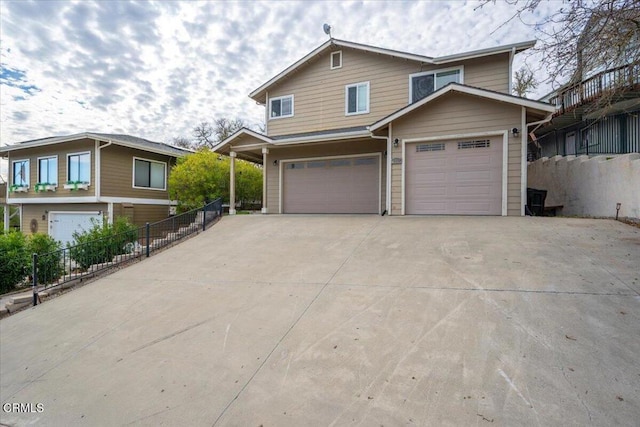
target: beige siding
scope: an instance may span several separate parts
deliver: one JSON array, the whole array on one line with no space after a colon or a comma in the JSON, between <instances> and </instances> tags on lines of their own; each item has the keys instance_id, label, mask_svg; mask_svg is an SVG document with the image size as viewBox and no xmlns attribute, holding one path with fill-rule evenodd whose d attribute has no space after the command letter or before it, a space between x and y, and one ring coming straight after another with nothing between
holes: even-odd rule
<instances>
[{"instance_id":1,"label":"beige siding","mask_svg":"<svg viewBox=\"0 0 640 427\"><path fill-rule=\"evenodd\" d=\"M169 216L169 205L151 205L133 204L133 222L135 225L142 226L147 222L152 223L165 219Z\"/></svg>"},{"instance_id":2,"label":"beige siding","mask_svg":"<svg viewBox=\"0 0 640 427\"><path fill-rule=\"evenodd\" d=\"M502 92L508 92L508 54L499 55L439 66L425 65L418 62L395 58L351 49L341 48L343 57L343 68L329 70L329 51L313 60L305 67L289 76L269 90L269 97L294 95L294 117L272 119L268 120L268 135L285 135L329 129L336 129L368 125L408 104L409 100L409 76L414 73L458 66L464 66L464 83L475 86ZM370 81L370 112L366 114L345 116L345 85L356 83Z\"/></svg>"},{"instance_id":3,"label":"beige siding","mask_svg":"<svg viewBox=\"0 0 640 427\"><path fill-rule=\"evenodd\" d=\"M0 183L0 204L2 204L6 203L6 198L7 184L5 183Z\"/></svg>"},{"instance_id":4,"label":"beige siding","mask_svg":"<svg viewBox=\"0 0 640 427\"><path fill-rule=\"evenodd\" d=\"M78 197L95 196L95 144L94 140L84 139L82 140L31 148L9 152L9 185L13 184L12 167L12 161L19 160L29 159L29 191L26 193L11 193L9 198L50 198L54 199L60 197ZM68 179L67 174L67 154L89 152L91 153L91 182L88 190L69 190L62 188ZM48 191L36 192L34 187L38 182L38 165L37 158L54 156L58 156L58 186L55 192Z\"/></svg>"},{"instance_id":5,"label":"beige siding","mask_svg":"<svg viewBox=\"0 0 640 427\"><path fill-rule=\"evenodd\" d=\"M103 203L101 204L77 203L78 204L27 204L23 205L23 215L22 230L27 234L31 234L31 221L36 220L38 229L36 230L41 233L48 233L48 212L65 212L102 211L106 218L108 211L108 205ZM135 204L130 208L133 212L133 219L131 222L138 226L142 226L147 222L153 223L165 219L169 216L169 206L157 205L149 205ZM121 204L114 204L113 212L115 217L124 216L127 209L123 209Z\"/></svg>"},{"instance_id":6,"label":"beige siding","mask_svg":"<svg viewBox=\"0 0 640 427\"><path fill-rule=\"evenodd\" d=\"M26 204L22 205L22 231L26 234L31 234L31 223L34 219L38 227L36 232L48 234L48 216L49 212L89 212L102 211L105 216L107 215L107 204L95 204L75 203L73 204Z\"/></svg>"},{"instance_id":7,"label":"beige siding","mask_svg":"<svg viewBox=\"0 0 640 427\"><path fill-rule=\"evenodd\" d=\"M393 123L393 139L397 138L402 139L441 136L445 137L449 135L508 130L521 127L521 107L510 105L466 95L456 94L450 94L400 119ZM521 212L521 137L515 138L509 135L508 147L507 214L519 216ZM392 214L396 215L401 213L402 193L402 166L398 164L392 167ZM393 158L402 158L401 143L398 148L393 148Z\"/></svg>"},{"instance_id":8,"label":"beige siding","mask_svg":"<svg viewBox=\"0 0 640 427\"><path fill-rule=\"evenodd\" d=\"M509 94L509 53L499 55L494 55L490 57L480 58L468 61L464 63L464 84L468 85Z\"/></svg>"},{"instance_id":9,"label":"beige siding","mask_svg":"<svg viewBox=\"0 0 640 427\"><path fill-rule=\"evenodd\" d=\"M147 152L115 145L101 149L101 195L109 197L123 197L157 199L169 199L168 190L158 190L133 188L133 161L134 157L146 160L153 160L163 162L167 164L167 174L169 174L171 168L175 163L175 158L169 156Z\"/></svg>"},{"instance_id":10,"label":"beige siding","mask_svg":"<svg viewBox=\"0 0 640 427\"><path fill-rule=\"evenodd\" d=\"M269 213L280 213L279 207L280 189L280 160L346 155L365 153L383 153L386 149L386 141L366 139L367 140L349 140L336 143L299 145L288 147L272 147L268 156L266 169L267 183L267 204ZM381 180L381 211L384 211L386 192L385 194L386 180L385 176L386 170L386 159L383 154L381 157L382 173ZM277 160L278 164L274 166L273 162Z\"/></svg>"}]
</instances>

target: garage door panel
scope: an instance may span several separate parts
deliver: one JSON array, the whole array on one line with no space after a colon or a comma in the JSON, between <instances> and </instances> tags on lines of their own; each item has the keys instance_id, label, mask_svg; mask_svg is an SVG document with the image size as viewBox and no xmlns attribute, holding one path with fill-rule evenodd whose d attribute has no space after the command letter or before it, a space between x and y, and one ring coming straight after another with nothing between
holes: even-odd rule
<instances>
[{"instance_id":1,"label":"garage door panel","mask_svg":"<svg viewBox=\"0 0 640 427\"><path fill-rule=\"evenodd\" d=\"M288 162L284 166L283 189L283 213L379 213L379 158L375 156L364 156L355 158L341 158L325 160L296 161L293 169Z\"/></svg>"},{"instance_id":2,"label":"garage door panel","mask_svg":"<svg viewBox=\"0 0 640 427\"><path fill-rule=\"evenodd\" d=\"M502 150L501 137L491 139L488 145L485 140L475 141L447 141L443 142L444 150L432 151L420 151L415 148L420 144L409 145L407 149L406 170L406 213L411 214L455 214L478 215L501 215L502 195Z\"/></svg>"}]
</instances>

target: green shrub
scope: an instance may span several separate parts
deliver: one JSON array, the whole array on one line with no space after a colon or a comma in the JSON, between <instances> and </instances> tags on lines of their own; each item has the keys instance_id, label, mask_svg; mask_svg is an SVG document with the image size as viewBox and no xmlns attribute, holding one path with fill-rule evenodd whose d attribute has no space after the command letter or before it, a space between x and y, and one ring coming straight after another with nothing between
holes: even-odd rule
<instances>
[{"instance_id":1,"label":"green shrub","mask_svg":"<svg viewBox=\"0 0 640 427\"><path fill-rule=\"evenodd\" d=\"M27 268L30 263L27 243L24 234L18 231L0 232L0 292L4 293L13 290L16 285L20 283L27 277L28 273Z\"/></svg>"},{"instance_id":2,"label":"green shrub","mask_svg":"<svg viewBox=\"0 0 640 427\"><path fill-rule=\"evenodd\" d=\"M53 283L61 276L64 270L61 261L61 244L48 235L41 233L37 233L30 236L27 240L27 245L29 257L29 272L32 268L32 253L38 253L38 283Z\"/></svg>"},{"instance_id":3,"label":"green shrub","mask_svg":"<svg viewBox=\"0 0 640 427\"><path fill-rule=\"evenodd\" d=\"M137 227L129 223L127 219L123 217L118 217L112 225L107 223L101 224L94 221L91 229L82 233L73 232L74 241L70 246L70 257L75 260L82 269L86 269L91 265L109 262L117 255L126 253L131 243L135 242L138 236Z\"/></svg>"}]
</instances>

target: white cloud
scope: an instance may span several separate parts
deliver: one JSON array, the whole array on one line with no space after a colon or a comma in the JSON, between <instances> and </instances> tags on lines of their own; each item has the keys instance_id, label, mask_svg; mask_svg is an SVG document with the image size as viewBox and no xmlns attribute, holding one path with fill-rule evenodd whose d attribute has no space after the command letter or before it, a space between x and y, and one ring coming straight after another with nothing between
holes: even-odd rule
<instances>
[{"instance_id":1,"label":"white cloud","mask_svg":"<svg viewBox=\"0 0 640 427\"><path fill-rule=\"evenodd\" d=\"M445 2L204 2L84 2L0 2L1 78L8 69L25 74L19 87L0 78L0 144L6 144L35 138L88 131L121 132L160 141L169 141L176 136L189 136L194 124L216 117L243 118L255 125L263 121L263 109L247 97L249 92L325 41L322 24L330 23L335 38L433 56L444 55L536 38L533 30L516 20L500 28L516 9L505 3L489 4L478 10L473 9L480 3L455 1ZM535 13L542 16L559 5L546 1ZM517 59L514 69L518 68L523 59ZM544 87L538 89L538 96L546 92ZM38 88L25 92L27 86Z\"/></svg>"}]
</instances>

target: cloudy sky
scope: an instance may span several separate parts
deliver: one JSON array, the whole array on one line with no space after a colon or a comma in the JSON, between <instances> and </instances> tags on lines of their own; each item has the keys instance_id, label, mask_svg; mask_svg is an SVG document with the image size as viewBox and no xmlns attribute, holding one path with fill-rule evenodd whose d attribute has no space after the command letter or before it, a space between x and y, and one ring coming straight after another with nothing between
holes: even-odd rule
<instances>
[{"instance_id":1,"label":"cloudy sky","mask_svg":"<svg viewBox=\"0 0 640 427\"><path fill-rule=\"evenodd\" d=\"M190 137L192 128L199 122L221 117L242 118L256 127L262 120L264 110L247 97L248 93L326 40L322 25L329 22L335 38L433 56L444 55L537 38L534 30L517 20L500 27L514 12L514 7L499 0L478 10L479 1L380 1L366 2L310 1L298 2L156 1L1 1L0 6L0 129L0 145L36 138L92 131L129 134L167 143L177 136ZM560 6L560 2L546 2L530 17L532 22ZM547 88L543 86L533 95L542 95Z\"/></svg>"}]
</instances>

